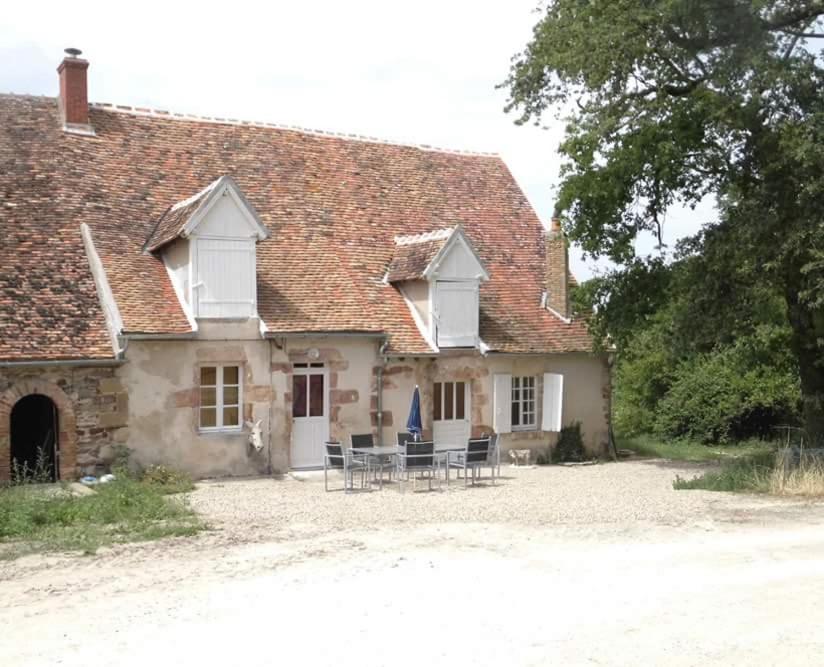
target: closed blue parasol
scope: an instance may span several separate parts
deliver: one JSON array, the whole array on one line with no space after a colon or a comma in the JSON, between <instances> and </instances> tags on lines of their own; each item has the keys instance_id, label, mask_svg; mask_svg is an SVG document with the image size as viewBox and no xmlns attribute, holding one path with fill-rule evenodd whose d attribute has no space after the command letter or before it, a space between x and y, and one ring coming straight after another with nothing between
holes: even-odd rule
<instances>
[{"instance_id":1,"label":"closed blue parasol","mask_svg":"<svg viewBox=\"0 0 824 667\"><path fill-rule=\"evenodd\" d=\"M413 434L415 441L419 440L422 432L422 426L420 404L420 395L418 386L416 384L414 391L409 415L406 426L409 433Z\"/></svg>"}]
</instances>

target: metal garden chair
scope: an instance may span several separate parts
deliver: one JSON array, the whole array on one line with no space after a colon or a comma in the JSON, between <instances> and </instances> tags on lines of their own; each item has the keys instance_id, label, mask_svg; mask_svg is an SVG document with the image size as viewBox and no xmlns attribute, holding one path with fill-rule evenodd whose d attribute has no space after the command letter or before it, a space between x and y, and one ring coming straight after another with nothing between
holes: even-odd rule
<instances>
[{"instance_id":1,"label":"metal garden chair","mask_svg":"<svg viewBox=\"0 0 824 667\"><path fill-rule=\"evenodd\" d=\"M414 434L407 432L398 432L396 435L396 442L399 447L403 447L409 442L414 441Z\"/></svg>"},{"instance_id":2,"label":"metal garden chair","mask_svg":"<svg viewBox=\"0 0 824 667\"><path fill-rule=\"evenodd\" d=\"M375 478L380 473L380 483L381 489L383 484L383 476L384 472L388 472L390 482L392 478L392 474L396 467L393 459L394 457L390 455L367 455L370 465L371 471L375 473ZM350 435L350 445L352 448L365 449L372 449L375 445L373 433L367 433L365 434L354 434Z\"/></svg>"},{"instance_id":3,"label":"metal garden chair","mask_svg":"<svg viewBox=\"0 0 824 667\"><path fill-rule=\"evenodd\" d=\"M365 483L369 476L370 470L368 459L365 455L357 455L348 449L344 449L340 442L325 442L326 451L324 457L324 481L325 491L329 492L328 479L328 469L343 471L344 479L344 492L348 493L354 490L354 477L357 472L361 477L361 489L365 488Z\"/></svg>"},{"instance_id":4,"label":"metal garden chair","mask_svg":"<svg viewBox=\"0 0 824 667\"><path fill-rule=\"evenodd\" d=\"M419 476L427 478L430 492L432 489L432 479L436 477L440 488L440 478L438 474L440 466L439 457L435 454L433 441L424 441L418 442L408 441L404 449L397 454L397 477L400 491L404 492L404 481L408 481L411 474L414 490L416 486L416 481Z\"/></svg>"},{"instance_id":5,"label":"metal garden chair","mask_svg":"<svg viewBox=\"0 0 824 667\"><path fill-rule=\"evenodd\" d=\"M464 451L448 451L447 458L446 474L447 488L449 484L450 470L455 469L464 472L464 485L467 486L469 474L471 474L473 487L481 467L489 465L491 446L491 437L486 437L469 439ZM492 474L492 483L495 484L495 468L491 466Z\"/></svg>"}]
</instances>

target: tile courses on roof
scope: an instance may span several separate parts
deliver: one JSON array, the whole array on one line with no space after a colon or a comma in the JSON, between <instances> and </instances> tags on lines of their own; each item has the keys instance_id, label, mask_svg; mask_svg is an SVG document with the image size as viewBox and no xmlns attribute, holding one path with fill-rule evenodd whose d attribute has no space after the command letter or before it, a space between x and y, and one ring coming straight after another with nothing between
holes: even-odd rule
<instances>
[{"instance_id":1,"label":"tile courses on roof","mask_svg":"<svg viewBox=\"0 0 824 667\"><path fill-rule=\"evenodd\" d=\"M427 268L447 242L454 228L448 228L429 233L406 236L396 236L394 240L395 248L387 271L386 280L390 282L397 282L421 278Z\"/></svg>"},{"instance_id":2,"label":"tile courses on roof","mask_svg":"<svg viewBox=\"0 0 824 667\"><path fill-rule=\"evenodd\" d=\"M193 213L197 210L201 203L220 181L216 179L203 189L191 197L176 203L169 207L162 215L145 244L145 250L154 251L179 236L183 227Z\"/></svg>"},{"instance_id":3,"label":"tile courses on roof","mask_svg":"<svg viewBox=\"0 0 824 667\"><path fill-rule=\"evenodd\" d=\"M544 352L590 351L591 342L583 322L565 323L542 308L545 245L542 225L500 157L454 152L235 121L210 120L92 105L89 114L95 137L82 137L61 133L56 99L0 95L0 157L2 161L0 221L4 237L0 306L0 359L30 355L34 344L44 356L112 356L80 236L80 223L88 223L128 333L184 334L191 331L160 257L143 251L148 239L155 248L173 236L192 202L173 208L223 175L232 176L271 234L257 245L258 310L271 334L346 332L387 333L391 354L430 354L399 290L384 280L397 249L395 236L423 234L460 224L489 271L491 279L481 286L480 336L494 352ZM18 259L27 252L37 252L38 260Z\"/></svg>"}]
</instances>

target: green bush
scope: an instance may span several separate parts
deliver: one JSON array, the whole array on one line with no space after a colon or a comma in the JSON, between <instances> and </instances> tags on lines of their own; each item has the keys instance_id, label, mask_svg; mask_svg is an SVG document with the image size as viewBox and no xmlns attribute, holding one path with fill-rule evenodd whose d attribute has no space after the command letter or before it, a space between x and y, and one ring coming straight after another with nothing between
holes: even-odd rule
<instances>
[{"instance_id":1,"label":"green bush","mask_svg":"<svg viewBox=\"0 0 824 667\"><path fill-rule=\"evenodd\" d=\"M580 462L586 460L586 453L584 448L580 422L574 422L574 423L563 427L560 432L558 440L552 451L552 459L554 463L573 462Z\"/></svg>"},{"instance_id":2,"label":"green bush","mask_svg":"<svg viewBox=\"0 0 824 667\"><path fill-rule=\"evenodd\" d=\"M178 493L187 492L194 489L194 484L191 478L187 473L162 465L151 465L144 470L141 477L141 481L152 486L165 493Z\"/></svg>"},{"instance_id":3,"label":"green bush","mask_svg":"<svg viewBox=\"0 0 824 667\"><path fill-rule=\"evenodd\" d=\"M798 377L789 361L780 359L783 352L769 348L779 345L788 345L783 335L770 327L763 327L750 337L720 351L697 356L679 366L671 387L658 403L654 427L655 432L663 436L692 438L706 443L728 443L750 437L769 437L773 426L794 421L798 416L800 393Z\"/></svg>"}]
</instances>

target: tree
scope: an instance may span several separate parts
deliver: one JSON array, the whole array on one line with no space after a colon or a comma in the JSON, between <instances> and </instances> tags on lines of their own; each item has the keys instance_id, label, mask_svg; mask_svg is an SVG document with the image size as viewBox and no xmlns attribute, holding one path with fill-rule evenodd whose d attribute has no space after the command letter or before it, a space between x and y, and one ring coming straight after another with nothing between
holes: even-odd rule
<instances>
[{"instance_id":1,"label":"tree","mask_svg":"<svg viewBox=\"0 0 824 667\"><path fill-rule=\"evenodd\" d=\"M824 438L824 147L824 62L818 46L823 37L824 0L549 0L524 52L515 58L506 85L511 92L507 110L519 112L518 122L538 121L548 109L573 109L560 151L565 157L558 203L569 236L593 256L606 256L623 266L634 264L633 240L645 229L659 235L666 210L675 203L694 205L709 194L717 198L721 214L714 230L730 248L744 249L759 278L778 289L784 301L800 375L804 418L809 433L818 439ZM731 267L713 265L719 273Z\"/></svg>"}]
</instances>

